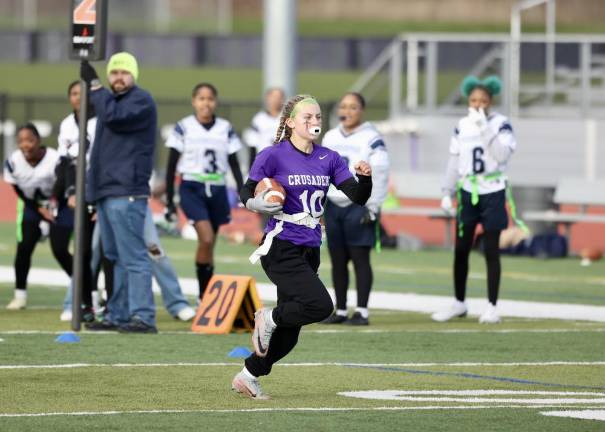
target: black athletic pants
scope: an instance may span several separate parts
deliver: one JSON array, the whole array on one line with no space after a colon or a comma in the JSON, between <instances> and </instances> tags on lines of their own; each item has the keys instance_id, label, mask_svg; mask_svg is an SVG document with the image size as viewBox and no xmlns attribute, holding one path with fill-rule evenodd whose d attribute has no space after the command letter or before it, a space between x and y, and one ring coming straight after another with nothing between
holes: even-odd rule
<instances>
[{"instance_id":1,"label":"black athletic pants","mask_svg":"<svg viewBox=\"0 0 605 432\"><path fill-rule=\"evenodd\" d=\"M354 268L356 280L357 300L357 306L363 308L367 308L370 293L373 281L373 274L370 262L370 255L371 247L365 246L346 246L332 247L328 246L332 264L332 277L336 298L336 308L342 310L347 310L347 292L349 281L348 261L352 261Z\"/></svg>"},{"instance_id":2,"label":"black athletic pants","mask_svg":"<svg viewBox=\"0 0 605 432\"><path fill-rule=\"evenodd\" d=\"M263 268L270 279L277 287L278 302L273 311L273 318L277 326L272 336L266 358L260 358L255 353L246 359L245 366L250 373L257 377L269 374L273 364L288 354L296 345L301 326L321 321L332 314L334 306L330 296L317 274L320 262L320 253L319 248L298 246L284 240L274 239L271 247L267 255L261 258Z\"/></svg>"},{"instance_id":3,"label":"black athletic pants","mask_svg":"<svg viewBox=\"0 0 605 432\"><path fill-rule=\"evenodd\" d=\"M28 275L31 265L31 257L42 234L37 220L24 220L21 223L21 241L18 241L16 254L14 263L16 282L16 288L21 289L27 289L27 281ZM72 259L68 249L69 240L71 232L70 228L53 224L50 224L50 232L49 234L52 252L55 258L65 272L70 276L72 272Z\"/></svg>"},{"instance_id":4,"label":"black athletic pants","mask_svg":"<svg viewBox=\"0 0 605 432\"><path fill-rule=\"evenodd\" d=\"M455 295L457 300L461 301L465 300L467 280L469 267L469 257L473 244L476 224L470 225L465 224L464 228L463 237L456 236L454 267L454 273ZM484 251L487 269L488 301L495 305L497 301L500 281L501 269L499 244L500 230L492 230L484 232Z\"/></svg>"}]
</instances>

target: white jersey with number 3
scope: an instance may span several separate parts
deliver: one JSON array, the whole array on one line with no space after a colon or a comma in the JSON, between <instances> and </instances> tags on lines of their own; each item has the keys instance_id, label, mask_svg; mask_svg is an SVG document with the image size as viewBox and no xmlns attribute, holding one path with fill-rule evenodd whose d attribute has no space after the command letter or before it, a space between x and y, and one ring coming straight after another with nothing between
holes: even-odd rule
<instances>
[{"instance_id":1,"label":"white jersey with number 3","mask_svg":"<svg viewBox=\"0 0 605 432\"><path fill-rule=\"evenodd\" d=\"M178 122L168 138L165 145L170 148L176 149L181 155L177 168L178 172L182 174L184 180L195 180L195 176L213 174L220 174L224 175L229 171L228 157L241 149L242 145L230 122L216 116L215 123L207 130L197 119L193 114Z\"/></svg>"},{"instance_id":2,"label":"white jersey with number 3","mask_svg":"<svg viewBox=\"0 0 605 432\"><path fill-rule=\"evenodd\" d=\"M486 143L477 126L466 117L460 119L451 139L449 151L451 155L458 156L458 177L465 178L462 188L468 192L472 192L472 181L467 177L475 175L477 179L478 193L482 195L499 191L506 188L506 177L502 175L489 178L490 174L505 173L507 166L507 160L497 160L494 156L493 146L507 148L512 153L516 147L516 142L508 118L496 112L488 114L487 118L490 142Z\"/></svg>"}]
</instances>

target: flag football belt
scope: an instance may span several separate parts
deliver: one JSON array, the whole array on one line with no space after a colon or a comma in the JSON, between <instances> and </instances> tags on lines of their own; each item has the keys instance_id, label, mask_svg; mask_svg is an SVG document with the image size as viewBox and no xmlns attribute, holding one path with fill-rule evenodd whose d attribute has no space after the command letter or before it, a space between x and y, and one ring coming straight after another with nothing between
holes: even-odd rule
<instances>
[{"instance_id":1,"label":"flag football belt","mask_svg":"<svg viewBox=\"0 0 605 432\"><path fill-rule=\"evenodd\" d=\"M497 171L492 173L484 175L468 175L459 180L456 185L456 191L458 206L457 210L458 220L458 236L463 238L464 230L464 224L460 217L463 206L461 197L461 193L465 180L469 180L471 187L471 204L474 206L478 204L479 200L479 180L489 181L502 179L505 183L506 199L509 205L512 220L516 225L526 233L530 232L527 226L517 215L516 203L515 202L512 193L512 188L509 182L502 172Z\"/></svg>"},{"instance_id":2,"label":"flag football belt","mask_svg":"<svg viewBox=\"0 0 605 432\"><path fill-rule=\"evenodd\" d=\"M294 214L287 214L283 213L272 216L277 219L277 223L273 229L267 233L263 242L250 256L249 259L252 264L255 264L260 258L268 253L272 244L274 238L283 231L283 226L284 222L300 225L312 229L316 228L320 223L320 219L312 217L311 215L305 212L302 212Z\"/></svg>"},{"instance_id":3,"label":"flag football belt","mask_svg":"<svg viewBox=\"0 0 605 432\"><path fill-rule=\"evenodd\" d=\"M186 181L193 181L201 183L205 185L205 191L207 196L210 197L212 196L211 190L211 186L225 186L225 175L221 173L210 173L206 174L192 173L184 173L181 178Z\"/></svg>"}]
</instances>

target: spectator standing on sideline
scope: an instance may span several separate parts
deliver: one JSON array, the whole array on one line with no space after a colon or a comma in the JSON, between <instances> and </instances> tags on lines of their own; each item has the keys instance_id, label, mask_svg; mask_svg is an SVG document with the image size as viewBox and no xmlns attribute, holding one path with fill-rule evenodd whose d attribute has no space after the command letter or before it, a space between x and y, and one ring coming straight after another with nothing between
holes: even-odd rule
<instances>
[{"instance_id":1,"label":"spectator standing on sideline","mask_svg":"<svg viewBox=\"0 0 605 432\"><path fill-rule=\"evenodd\" d=\"M266 90L264 97L264 109L255 114L252 120L249 128L244 131L244 140L250 148L250 162L249 166L251 167L257 154L264 149L273 145L276 132L279 126L280 116L281 111L285 98L285 93L281 88L273 87Z\"/></svg>"},{"instance_id":2,"label":"spectator standing on sideline","mask_svg":"<svg viewBox=\"0 0 605 432\"><path fill-rule=\"evenodd\" d=\"M81 78L91 87L90 99L97 115L97 125L87 178L87 201L96 203L103 249L106 257L114 263L114 290L108 301L109 312L102 321L89 324L87 328L91 330L115 330L131 333L157 333L154 301L152 291L152 273L151 264L144 238L144 225L150 192L149 181L151 176L157 124L157 112L155 103L150 94L136 85L138 77L138 67L136 59L130 53L123 52L112 55L107 66L107 73L111 90L102 87L94 68L87 62L81 63Z\"/></svg>"}]
</instances>

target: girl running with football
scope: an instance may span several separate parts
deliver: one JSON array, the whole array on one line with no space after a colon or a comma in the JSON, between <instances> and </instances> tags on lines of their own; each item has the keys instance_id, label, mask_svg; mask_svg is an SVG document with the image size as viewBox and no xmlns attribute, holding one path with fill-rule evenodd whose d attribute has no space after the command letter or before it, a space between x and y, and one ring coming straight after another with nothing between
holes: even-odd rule
<instances>
[{"instance_id":1,"label":"girl running with football","mask_svg":"<svg viewBox=\"0 0 605 432\"><path fill-rule=\"evenodd\" d=\"M461 91L464 97L468 99L468 115L460 119L451 139L449 150L450 155L443 186L443 198L440 205L447 213L452 211L452 195L457 194L457 230L454 260L454 276L455 300L449 308L432 314L432 319L441 322L447 321L455 317L464 317L468 313L465 299L469 266L469 256L472 248L477 224L482 224L484 232L484 249L487 271L488 305L478 321L482 323L497 323L501 321L496 309L501 273L499 242L501 231L508 226L508 217L506 208L507 180L505 173L508 161L517 146L510 122L505 116L491 110L493 99L501 90L501 82L495 75L482 80L470 75L462 82Z\"/></svg>"},{"instance_id":2,"label":"girl running with football","mask_svg":"<svg viewBox=\"0 0 605 432\"><path fill-rule=\"evenodd\" d=\"M241 142L230 122L215 115L218 102L218 90L210 83L200 83L194 87L192 94L192 105L195 113L180 120L167 140L166 145L170 150L166 178L166 191L167 199L166 218L170 220L175 217L176 210L174 199L174 182L176 170L182 177L179 191L181 208L195 229L198 239L198 245L195 259L196 271L199 287L199 298L202 298L205 289L214 272L213 252L217 233L220 225L230 222L230 207L226 186L226 175L230 167L239 191L243 183L242 175L237 155L242 146Z\"/></svg>"},{"instance_id":3,"label":"girl running with football","mask_svg":"<svg viewBox=\"0 0 605 432\"><path fill-rule=\"evenodd\" d=\"M290 99L283 109L274 145L258 154L250 171L249 178L240 193L242 201L250 211L272 215L265 229L265 236L262 244L251 256L252 263L259 259L269 279L277 286L278 305L273 309L265 308L256 312L253 337L254 353L245 360L245 367L233 378L232 387L236 392L255 399L267 399L260 386L258 377L268 375L271 371L272 365L288 354L295 347L302 326L323 320L333 312L333 303L323 283L318 276L320 260L321 227L320 222L329 186L333 184L353 202L363 206L370 196L372 187L371 168L367 162L360 161L354 166L359 182L349 170L345 161L334 151L314 143L321 133L321 109L316 100L309 95L299 95ZM265 178L270 178L282 185L286 193L284 204L268 202L264 199L271 189L254 195L255 187Z\"/></svg>"}]
</instances>

